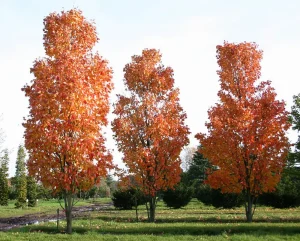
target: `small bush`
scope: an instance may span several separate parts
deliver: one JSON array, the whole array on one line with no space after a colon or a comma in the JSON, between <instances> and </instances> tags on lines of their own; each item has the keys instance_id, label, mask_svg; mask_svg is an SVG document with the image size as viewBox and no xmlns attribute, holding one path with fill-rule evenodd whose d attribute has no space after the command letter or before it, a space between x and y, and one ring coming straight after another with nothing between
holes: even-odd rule
<instances>
[{"instance_id":1,"label":"small bush","mask_svg":"<svg viewBox=\"0 0 300 241\"><path fill-rule=\"evenodd\" d=\"M113 206L114 204L115 208L126 210L132 210L133 208L138 206L146 203L146 198L144 194L139 190L132 188L126 190L122 190L120 189L115 191L112 196Z\"/></svg>"},{"instance_id":2,"label":"small bush","mask_svg":"<svg viewBox=\"0 0 300 241\"><path fill-rule=\"evenodd\" d=\"M281 194L277 192L272 192L274 193L265 193L260 196L258 200L259 204L265 205L266 206L270 206L276 208L285 208L298 207L300 204L300 198L298 195L288 194Z\"/></svg>"},{"instance_id":3,"label":"small bush","mask_svg":"<svg viewBox=\"0 0 300 241\"><path fill-rule=\"evenodd\" d=\"M288 172L284 173L274 192L270 193L265 193L260 196L259 195L258 202L261 204L266 206L270 206L276 208L285 208L298 207L300 204L300 193L299 189L300 183L299 176L300 176L298 168L294 168L294 175L290 175L290 173Z\"/></svg>"},{"instance_id":4,"label":"small bush","mask_svg":"<svg viewBox=\"0 0 300 241\"><path fill-rule=\"evenodd\" d=\"M168 191L163 192L163 200L165 204L169 207L177 209L185 206L191 201L193 193L192 188L187 187L183 185L177 185L174 190L170 189L166 190Z\"/></svg>"},{"instance_id":5,"label":"small bush","mask_svg":"<svg viewBox=\"0 0 300 241\"><path fill-rule=\"evenodd\" d=\"M223 193L219 190L214 189L210 188L210 186L203 184L202 184L198 187L197 191L196 196L198 200L202 202L206 205L211 205L217 208L223 207L224 208L232 208L241 206L244 202L242 195L233 193Z\"/></svg>"},{"instance_id":6,"label":"small bush","mask_svg":"<svg viewBox=\"0 0 300 241\"><path fill-rule=\"evenodd\" d=\"M206 205L212 205L212 190L209 185L201 184L196 188L195 193L195 197L200 201Z\"/></svg>"}]
</instances>

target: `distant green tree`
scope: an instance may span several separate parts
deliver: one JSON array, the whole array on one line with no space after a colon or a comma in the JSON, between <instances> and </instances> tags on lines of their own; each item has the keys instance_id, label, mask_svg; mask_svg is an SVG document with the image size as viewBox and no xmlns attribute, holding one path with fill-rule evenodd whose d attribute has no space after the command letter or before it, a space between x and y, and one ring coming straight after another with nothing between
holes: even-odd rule
<instances>
[{"instance_id":1,"label":"distant green tree","mask_svg":"<svg viewBox=\"0 0 300 241\"><path fill-rule=\"evenodd\" d=\"M96 198L98 195L99 190L98 190L97 186L94 186L88 191L86 196L88 197L86 198Z\"/></svg>"},{"instance_id":2,"label":"distant green tree","mask_svg":"<svg viewBox=\"0 0 300 241\"><path fill-rule=\"evenodd\" d=\"M300 167L299 169L300 161L300 94L297 95L293 96L293 100L294 104L291 108L291 113L289 119L292 125L293 130L297 131L298 135L298 139L294 145L294 150L290 150L288 157L287 163L280 181L276 188L275 192L271 193L266 193L261 196L258 203L278 208L282 208L295 207L300 205Z\"/></svg>"},{"instance_id":3,"label":"distant green tree","mask_svg":"<svg viewBox=\"0 0 300 241\"><path fill-rule=\"evenodd\" d=\"M10 182L9 189L9 199L11 200L15 200L17 198L16 185L16 179L15 177L11 177L10 179L9 177L9 184Z\"/></svg>"},{"instance_id":4,"label":"distant green tree","mask_svg":"<svg viewBox=\"0 0 300 241\"><path fill-rule=\"evenodd\" d=\"M52 194L52 193L51 189L47 188L46 188L41 184L43 183L38 183L37 186L37 199L41 199L48 200L53 197Z\"/></svg>"},{"instance_id":5,"label":"distant green tree","mask_svg":"<svg viewBox=\"0 0 300 241\"><path fill-rule=\"evenodd\" d=\"M189 182L189 184L192 184L196 182L198 184L199 184L203 183L206 178L207 177L206 172L208 168L211 168L211 166L207 158L206 160L201 153L197 151L196 151L193 156L193 158L189 168L187 172L187 179Z\"/></svg>"},{"instance_id":6,"label":"distant green tree","mask_svg":"<svg viewBox=\"0 0 300 241\"><path fill-rule=\"evenodd\" d=\"M27 176L27 192L28 206L33 207L35 207L37 203L36 204L37 196L37 184L35 179L31 176Z\"/></svg>"},{"instance_id":7,"label":"distant green tree","mask_svg":"<svg viewBox=\"0 0 300 241\"><path fill-rule=\"evenodd\" d=\"M107 186L110 186L114 181L112 177L112 175L108 174L106 177L106 182Z\"/></svg>"},{"instance_id":8,"label":"distant green tree","mask_svg":"<svg viewBox=\"0 0 300 241\"><path fill-rule=\"evenodd\" d=\"M211 164L208 159L204 158L202 154L198 151L195 151L192 160L187 171L182 174L182 178L181 183L186 187L191 187L193 190L193 197L197 198L200 201L207 205L212 205L219 208L219 207L228 208L237 207L241 205L243 201L241 195L235 194L223 193L219 190L214 190L204 183L208 175L206 173L208 168L215 168ZM199 145L198 149L199 151L200 147Z\"/></svg>"},{"instance_id":9,"label":"distant green tree","mask_svg":"<svg viewBox=\"0 0 300 241\"><path fill-rule=\"evenodd\" d=\"M98 186L98 193L101 198L106 197L110 197L110 195L111 195L109 186L107 184L106 177L104 178L102 178L99 185Z\"/></svg>"},{"instance_id":10,"label":"distant green tree","mask_svg":"<svg viewBox=\"0 0 300 241\"><path fill-rule=\"evenodd\" d=\"M296 207L300 206L300 167L295 166L295 167L288 166L284 171L280 181L278 185L277 186L275 191L271 193L264 193L258 200L259 203L263 205L270 206L276 208L289 208Z\"/></svg>"},{"instance_id":11,"label":"distant green tree","mask_svg":"<svg viewBox=\"0 0 300 241\"><path fill-rule=\"evenodd\" d=\"M26 206L27 192L27 182L26 177L25 160L25 156L26 158L24 147L20 145L18 149L16 165L16 176L15 174L16 180L16 184L17 200L15 204L16 208L24 207Z\"/></svg>"},{"instance_id":12,"label":"distant green tree","mask_svg":"<svg viewBox=\"0 0 300 241\"><path fill-rule=\"evenodd\" d=\"M288 162L289 166L293 166L298 163L299 165L300 161L300 118L300 94L293 96L293 100L294 104L291 108L291 115L290 113L289 119L292 124L292 129L297 131L298 133L298 139L294 146L295 148L294 152L291 151L289 154L288 158Z\"/></svg>"},{"instance_id":13,"label":"distant green tree","mask_svg":"<svg viewBox=\"0 0 300 241\"><path fill-rule=\"evenodd\" d=\"M209 159L205 159L202 154L198 151L194 151L193 157L189 165L189 167L187 171L182 173L181 176L181 183L184 185L193 189L193 197L198 197L197 193L199 192L200 185L203 184L207 176L206 172L208 168L211 168L211 165L208 160ZM198 149L200 148L199 146Z\"/></svg>"},{"instance_id":14,"label":"distant green tree","mask_svg":"<svg viewBox=\"0 0 300 241\"><path fill-rule=\"evenodd\" d=\"M113 179L112 175L108 174L110 175L107 175L106 179L106 183L110 190L110 194L111 194L117 190L117 181Z\"/></svg>"},{"instance_id":15,"label":"distant green tree","mask_svg":"<svg viewBox=\"0 0 300 241\"><path fill-rule=\"evenodd\" d=\"M3 155L0 160L1 161L0 166L0 205L3 206L7 206L8 204L9 193L8 182L8 168L9 158L9 154L7 149L6 148L3 152Z\"/></svg>"}]
</instances>

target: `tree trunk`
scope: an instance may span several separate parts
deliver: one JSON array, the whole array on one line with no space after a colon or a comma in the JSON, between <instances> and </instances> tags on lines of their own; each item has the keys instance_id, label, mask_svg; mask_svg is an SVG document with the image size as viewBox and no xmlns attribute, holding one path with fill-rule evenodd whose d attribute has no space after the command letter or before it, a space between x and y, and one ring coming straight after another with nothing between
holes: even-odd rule
<instances>
[{"instance_id":1,"label":"tree trunk","mask_svg":"<svg viewBox=\"0 0 300 241\"><path fill-rule=\"evenodd\" d=\"M65 210L67 225L66 229L66 233L71 234L72 232L72 215L73 201L72 194L67 193L64 198L65 202Z\"/></svg>"},{"instance_id":2,"label":"tree trunk","mask_svg":"<svg viewBox=\"0 0 300 241\"><path fill-rule=\"evenodd\" d=\"M150 200L150 209L149 222L155 222L155 218L156 202L156 197L154 196L155 197L151 197Z\"/></svg>"},{"instance_id":3,"label":"tree trunk","mask_svg":"<svg viewBox=\"0 0 300 241\"><path fill-rule=\"evenodd\" d=\"M254 213L253 212L253 199L250 193L247 193L247 197L246 197L247 199L245 204L245 208L246 214L247 222L251 223L252 222L252 218Z\"/></svg>"},{"instance_id":4,"label":"tree trunk","mask_svg":"<svg viewBox=\"0 0 300 241\"><path fill-rule=\"evenodd\" d=\"M135 204L136 218L137 223L139 221L138 216L138 210L137 197L135 197Z\"/></svg>"},{"instance_id":5,"label":"tree trunk","mask_svg":"<svg viewBox=\"0 0 300 241\"><path fill-rule=\"evenodd\" d=\"M149 221L150 219L149 211L148 204L148 200L145 205L146 205L147 215Z\"/></svg>"}]
</instances>

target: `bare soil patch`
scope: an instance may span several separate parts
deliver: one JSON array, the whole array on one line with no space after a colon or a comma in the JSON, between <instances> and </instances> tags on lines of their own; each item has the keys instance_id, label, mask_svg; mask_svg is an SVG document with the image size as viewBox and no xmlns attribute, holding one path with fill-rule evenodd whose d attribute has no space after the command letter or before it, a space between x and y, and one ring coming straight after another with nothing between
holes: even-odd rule
<instances>
[{"instance_id":1,"label":"bare soil patch","mask_svg":"<svg viewBox=\"0 0 300 241\"><path fill-rule=\"evenodd\" d=\"M3 231L18 227L19 227L36 223L41 222L56 221L57 219L57 214L47 214L43 212L32 214L17 217L5 218L0 218L0 231ZM105 204L100 204L96 203L98 204L94 204L86 206L74 207L73 210L73 218L89 216L88 212L92 212L94 211L112 208L113 205L111 203ZM65 217L64 211L60 209L59 219L64 221Z\"/></svg>"}]
</instances>

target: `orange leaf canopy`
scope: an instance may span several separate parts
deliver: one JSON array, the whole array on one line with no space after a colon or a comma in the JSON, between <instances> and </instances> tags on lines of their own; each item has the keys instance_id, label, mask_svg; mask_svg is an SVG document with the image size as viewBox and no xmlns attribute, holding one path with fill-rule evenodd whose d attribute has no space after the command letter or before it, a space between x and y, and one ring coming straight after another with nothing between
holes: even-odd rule
<instances>
[{"instance_id":1,"label":"orange leaf canopy","mask_svg":"<svg viewBox=\"0 0 300 241\"><path fill-rule=\"evenodd\" d=\"M258 51L256 43L246 43L235 44L225 42L223 46L217 46L217 57L220 68L217 72L219 74L221 90L217 93L221 101L208 111L209 121L206 125L208 130L208 135L201 133L196 135L202 145L201 152L217 169L211 172L207 181L213 188L220 188L222 192L229 192L238 193L245 190L252 195L255 196L263 192L272 191L280 179L280 175L285 164L288 147L288 140L286 136L286 132L290 126L288 122L288 114L285 109L285 102L276 100L276 94L269 81L257 83L257 81L260 77L260 62L262 58L262 51Z\"/></svg>"},{"instance_id":2,"label":"orange leaf canopy","mask_svg":"<svg viewBox=\"0 0 300 241\"><path fill-rule=\"evenodd\" d=\"M119 150L125 155L123 159L127 166L130 174L134 175L136 182L147 195L155 196L157 191L168 188L172 188L180 179L181 168L179 155L183 147L189 142L187 137L189 133L188 127L184 123L186 115L179 103L179 90L174 87L173 70L169 67L164 67L161 63L161 56L158 50L152 49L145 49L141 56L132 56L132 62L126 65L124 69L125 75L124 83L127 88L128 95L119 95L114 111L116 117L112 124Z\"/></svg>"},{"instance_id":3,"label":"orange leaf canopy","mask_svg":"<svg viewBox=\"0 0 300 241\"><path fill-rule=\"evenodd\" d=\"M28 168L30 174L34 175L46 185L51 187L56 191L66 190L74 193L79 188L83 190L90 188L99 177L105 175L107 168L111 167L111 155L106 151L102 129L108 122L106 116L109 111L109 94L113 87L111 80L112 70L107 67L107 61L103 60L101 56L92 53L92 48L98 40L95 26L84 18L81 11L74 9L66 12L52 13L44 19L44 46L47 57L35 61L31 71L34 77L30 85L26 85L23 89L29 99L30 113L24 125L25 129L25 146L29 153Z\"/></svg>"}]
</instances>

